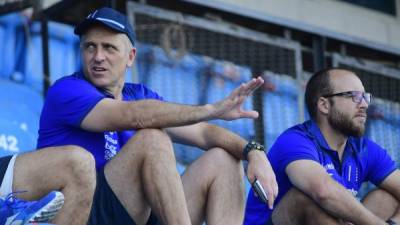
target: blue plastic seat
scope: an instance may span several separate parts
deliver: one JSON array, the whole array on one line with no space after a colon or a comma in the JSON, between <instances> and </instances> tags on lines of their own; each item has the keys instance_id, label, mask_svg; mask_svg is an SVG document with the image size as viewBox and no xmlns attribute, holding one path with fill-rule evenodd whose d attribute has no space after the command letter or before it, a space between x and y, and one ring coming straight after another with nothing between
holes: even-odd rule
<instances>
[{"instance_id":1,"label":"blue plastic seat","mask_svg":"<svg viewBox=\"0 0 400 225\"><path fill-rule=\"evenodd\" d=\"M23 85L6 80L0 79L0 103L1 107L0 114L0 156L27 151L35 149L38 135L39 120L41 109L43 105L43 99L40 94Z\"/></svg>"},{"instance_id":2,"label":"blue plastic seat","mask_svg":"<svg viewBox=\"0 0 400 225\"><path fill-rule=\"evenodd\" d=\"M73 27L68 25L54 22L49 22L48 25L49 47L49 51L50 83L52 83L59 78L66 75L70 75L78 69L79 51L78 52L79 44L78 37L73 34ZM33 22L30 28L30 37L26 43L25 41L25 51L18 67L20 72L25 75L25 83L34 89L39 91L43 91L43 62L42 47L41 26L39 22Z\"/></svg>"},{"instance_id":3,"label":"blue plastic seat","mask_svg":"<svg viewBox=\"0 0 400 225\"><path fill-rule=\"evenodd\" d=\"M268 82L269 88L263 92L263 108L264 130L264 140L268 147L272 146L278 136L285 130L299 123L299 107L297 98L299 93L300 93L299 88L295 80L289 76L276 74L269 72L265 72L264 75L265 81Z\"/></svg>"},{"instance_id":4,"label":"blue plastic seat","mask_svg":"<svg viewBox=\"0 0 400 225\"><path fill-rule=\"evenodd\" d=\"M22 105L31 111L35 114L39 116L43 105L43 98L41 94L24 85L14 82L8 80L0 79L0 103L2 107L2 111L7 111L9 108L4 108L6 104L13 104Z\"/></svg>"},{"instance_id":5,"label":"blue plastic seat","mask_svg":"<svg viewBox=\"0 0 400 225\"><path fill-rule=\"evenodd\" d=\"M140 54L139 56L150 57L146 59L140 59L141 62L139 70L140 81L142 82L151 89L161 95L167 101L186 104L198 104L200 96L200 77L204 69L204 65L201 57L189 54L177 62L174 61L167 56L161 48L152 46L150 55L146 54ZM147 65L142 64L146 61Z\"/></svg>"},{"instance_id":6,"label":"blue plastic seat","mask_svg":"<svg viewBox=\"0 0 400 225\"><path fill-rule=\"evenodd\" d=\"M24 24L27 24L27 18L18 13L11 13L0 17L0 53L1 51L0 60L0 78L13 79L18 80L20 77L13 77L16 68L17 56L23 48L23 35L17 35L24 31Z\"/></svg>"},{"instance_id":7,"label":"blue plastic seat","mask_svg":"<svg viewBox=\"0 0 400 225\"><path fill-rule=\"evenodd\" d=\"M18 153L26 152L35 149L36 145L36 140L37 136L29 130L26 123L18 119L3 118L4 113L0 113L0 157L7 155L10 155Z\"/></svg>"}]
</instances>

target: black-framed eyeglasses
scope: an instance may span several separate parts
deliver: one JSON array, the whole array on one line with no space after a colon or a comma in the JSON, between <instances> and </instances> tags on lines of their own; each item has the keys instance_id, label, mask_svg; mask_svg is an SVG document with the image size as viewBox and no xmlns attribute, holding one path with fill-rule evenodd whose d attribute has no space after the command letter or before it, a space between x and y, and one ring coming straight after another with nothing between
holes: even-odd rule
<instances>
[{"instance_id":1,"label":"black-framed eyeglasses","mask_svg":"<svg viewBox=\"0 0 400 225\"><path fill-rule=\"evenodd\" d=\"M364 99L368 105L370 103L372 99L372 95L373 94L360 91L346 91L348 92L343 92L332 94L324 95L321 97L330 98L328 97L341 96L350 98L351 97L353 102L356 103L361 103L362 99Z\"/></svg>"}]
</instances>

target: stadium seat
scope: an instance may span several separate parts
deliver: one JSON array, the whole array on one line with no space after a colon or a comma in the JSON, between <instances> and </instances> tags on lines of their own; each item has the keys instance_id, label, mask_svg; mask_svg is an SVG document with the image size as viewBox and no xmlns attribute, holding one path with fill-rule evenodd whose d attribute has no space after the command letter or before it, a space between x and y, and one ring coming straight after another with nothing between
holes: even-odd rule
<instances>
[{"instance_id":1,"label":"stadium seat","mask_svg":"<svg viewBox=\"0 0 400 225\"><path fill-rule=\"evenodd\" d=\"M22 15L18 13L11 13L0 17L0 53L1 51L0 60L0 78L19 80L21 78L14 74L16 67L17 56L23 48L23 36L19 34L24 31L24 27L27 23L27 19Z\"/></svg>"},{"instance_id":2,"label":"stadium seat","mask_svg":"<svg viewBox=\"0 0 400 225\"><path fill-rule=\"evenodd\" d=\"M289 76L276 74L269 72L264 72L264 78L268 87L263 94L263 108L264 130L264 139L267 144L267 147L271 147L276 138L286 129L299 123L299 109L297 97L300 92L297 84L295 80Z\"/></svg>"},{"instance_id":3,"label":"stadium seat","mask_svg":"<svg viewBox=\"0 0 400 225\"><path fill-rule=\"evenodd\" d=\"M373 102L369 107L367 112L368 116L366 131L367 136L380 145L384 147L397 163L400 165L400 155L399 151L400 147L400 132L399 115L400 104L393 102L381 99L375 98Z\"/></svg>"},{"instance_id":4,"label":"stadium seat","mask_svg":"<svg viewBox=\"0 0 400 225\"><path fill-rule=\"evenodd\" d=\"M42 95L28 87L24 85L4 79L0 79L0 102L2 107L2 111L8 111L3 108L6 104L14 103L15 104L23 105L35 114L39 116L43 105L43 99Z\"/></svg>"},{"instance_id":5,"label":"stadium seat","mask_svg":"<svg viewBox=\"0 0 400 225\"><path fill-rule=\"evenodd\" d=\"M57 79L63 76L72 74L74 72L78 69L78 59L79 61L78 45L79 45L77 36L73 34L73 27L68 25L55 22L49 22L48 25L49 47L49 52L50 82L52 83ZM26 75L25 83L29 86L38 91L43 91L43 65L41 27L40 22L34 22L30 27L30 32L28 41L25 44L25 51L18 67L22 74Z\"/></svg>"},{"instance_id":6,"label":"stadium seat","mask_svg":"<svg viewBox=\"0 0 400 225\"><path fill-rule=\"evenodd\" d=\"M178 62L174 61L167 56L161 48L157 47L152 47L151 58L147 74L141 74L141 81L151 89L163 96L166 101L188 104L198 104L200 96L200 80L204 67L201 57L188 54Z\"/></svg>"},{"instance_id":7,"label":"stadium seat","mask_svg":"<svg viewBox=\"0 0 400 225\"><path fill-rule=\"evenodd\" d=\"M43 100L42 96L28 87L8 80L0 79L0 103L1 107L0 114L0 156L32 150L36 147L36 142L38 135L39 120L41 109L43 105Z\"/></svg>"},{"instance_id":8,"label":"stadium seat","mask_svg":"<svg viewBox=\"0 0 400 225\"><path fill-rule=\"evenodd\" d=\"M35 136L34 134L27 130L26 125L23 123L13 120L4 119L2 114L0 112L0 157L13 154L25 152L35 149L36 145L36 141L37 135Z\"/></svg>"}]
</instances>

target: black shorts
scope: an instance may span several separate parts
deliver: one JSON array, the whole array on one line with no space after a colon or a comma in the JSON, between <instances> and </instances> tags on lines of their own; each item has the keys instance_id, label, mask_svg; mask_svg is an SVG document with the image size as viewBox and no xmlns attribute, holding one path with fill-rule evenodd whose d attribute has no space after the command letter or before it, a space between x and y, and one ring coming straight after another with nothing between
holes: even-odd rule
<instances>
[{"instance_id":1,"label":"black shorts","mask_svg":"<svg viewBox=\"0 0 400 225\"><path fill-rule=\"evenodd\" d=\"M90 216L89 218L88 225L137 225L130 216L122 204L118 199L107 182L104 173L104 169L98 170L97 179L97 185L95 190L93 203ZM148 225L154 225L158 224L156 218L153 214L149 217Z\"/></svg>"},{"instance_id":2,"label":"black shorts","mask_svg":"<svg viewBox=\"0 0 400 225\"><path fill-rule=\"evenodd\" d=\"M12 157L13 156L4 156L6 157L1 157L0 160L0 186L3 180L7 169L10 161Z\"/></svg>"},{"instance_id":3,"label":"black shorts","mask_svg":"<svg viewBox=\"0 0 400 225\"><path fill-rule=\"evenodd\" d=\"M265 225L273 225L272 218L272 216L270 216L270 217Z\"/></svg>"}]
</instances>

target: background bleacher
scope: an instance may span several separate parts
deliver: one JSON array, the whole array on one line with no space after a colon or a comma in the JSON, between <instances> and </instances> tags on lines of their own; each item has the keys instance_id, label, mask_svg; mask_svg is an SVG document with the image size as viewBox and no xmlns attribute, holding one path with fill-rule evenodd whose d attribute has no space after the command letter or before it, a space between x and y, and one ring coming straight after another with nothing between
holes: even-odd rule
<instances>
[{"instance_id":1,"label":"background bleacher","mask_svg":"<svg viewBox=\"0 0 400 225\"><path fill-rule=\"evenodd\" d=\"M266 81L261 90L243 104L245 109L255 108L261 112L260 118L256 120L243 119L229 122L216 120L210 122L234 131L247 139L257 139L269 148L282 131L306 119L303 100L305 78L301 78L302 73L300 47L299 43L268 36L232 25L222 25L207 21L186 24L162 17L158 10L155 16L150 14L151 10L134 12L138 36L136 66L126 73L126 80L142 82L162 96L168 101L186 104L201 104L218 101L227 95L241 83L257 75L262 75ZM19 13L10 13L0 17L0 156L32 150L36 145L40 111L43 104L44 80L41 27L39 21L32 21ZM400 103L396 92L386 93L388 83L368 82L368 76L363 74L362 80L368 83L368 88L380 93L373 102L368 112L367 135L385 148L399 164L400 160ZM62 76L69 75L80 68L78 39L73 33L73 26L52 21L48 23L49 45L49 82L52 83ZM168 50L165 45L164 33L159 31L167 27L171 28L171 24L178 24L177 32L185 32L192 38L189 52L177 45ZM202 154L201 150L191 147L175 144L175 150L180 171L187 165ZM379 78L386 79L386 74L379 74ZM393 86L390 90L400 87ZM400 80L392 77L396 82Z\"/></svg>"}]
</instances>

